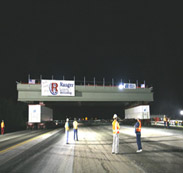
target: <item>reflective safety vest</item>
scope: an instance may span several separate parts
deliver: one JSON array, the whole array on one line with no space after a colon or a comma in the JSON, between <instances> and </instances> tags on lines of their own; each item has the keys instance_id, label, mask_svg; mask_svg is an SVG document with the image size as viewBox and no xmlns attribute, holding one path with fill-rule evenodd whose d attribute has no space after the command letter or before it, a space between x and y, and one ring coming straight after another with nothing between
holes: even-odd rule
<instances>
[{"instance_id":1,"label":"reflective safety vest","mask_svg":"<svg viewBox=\"0 0 183 173\"><path fill-rule=\"evenodd\" d=\"M73 124L73 128L76 129L78 128L78 124L77 121L74 121Z\"/></svg>"},{"instance_id":2,"label":"reflective safety vest","mask_svg":"<svg viewBox=\"0 0 183 173\"><path fill-rule=\"evenodd\" d=\"M5 127L4 122L1 122L1 128L4 128Z\"/></svg>"},{"instance_id":3,"label":"reflective safety vest","mask_svg":"<svg viewBox=\"0 0 183 173\"><path fill-rule=\"evenodd\" d=\"M141 121L139 119L138 123L139 121L139 125L140 126L136 127L136 132L141 132Z\"/></svg>"},{"instance_id":4,"label":"reflective safety vest","mask_svg":"<svg viewBox=\"0 0 183 173\"><path fill-rule=\"evenodd\" d=\"M164 118L164 122L167 120L165 116Z\"/></svg>"},{"instance_id":5,"label":"reflective safety vest","mask_svg":"<svg viewBox=\"0 0 183 173\"><path fill-rule=\"evenodd\" d=\"M113 132L113 134L119 134L119 130L120 128L119 124L115 119L112 124Z\"/></svg>"},{"instance_id":6,"label":"reflective safety vest","mask_svg":"<svg viewBox=\"0 0 183 173\"><path fill-rule=\"evenodd\" d=\"M68 131L69 129L69 122L66 122L65 125L65 130Z\"/></svg>"}]
</instances>

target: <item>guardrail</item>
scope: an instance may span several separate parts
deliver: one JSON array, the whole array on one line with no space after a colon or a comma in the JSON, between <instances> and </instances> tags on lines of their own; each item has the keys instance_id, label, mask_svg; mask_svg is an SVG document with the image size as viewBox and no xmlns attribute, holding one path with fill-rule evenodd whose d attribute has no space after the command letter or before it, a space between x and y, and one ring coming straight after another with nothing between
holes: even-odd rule
<instances>
[{"instance_id":1,"label":"guardrail","mask_svg":"<svg viewBox=\"0 0 183 173\"><path fill-rule=\"evenodd\" d=\"M121 80L115 80L113 77L110 82L108 80L107 82L105 78L104 78L101 80L96 80L95 76L93 79L94 80L86 80L86 77L83 78L83 80L76 80L75 76L71 79L72 78L66 79L64 75L62 79L56 79L52 74L51 79L43 78L42 74L41 76L40 74L40 78L35 77L35 78L30 76L29 74L28 76L28 82L18 82L16 83L27 84L41 84L41 80L43 79L45 80L71 80L75 81L76 86L77 85L86 86L104 86L113 87L117 87L121 84L123 84L121 83L129 85L131 84L135 84L136 86L136 88L151 88L153 87L148 87L145 83L145 81L141 82L140 83L137 79L136 81L125 80L119 79Z\"/></svg>"}]
</instances>

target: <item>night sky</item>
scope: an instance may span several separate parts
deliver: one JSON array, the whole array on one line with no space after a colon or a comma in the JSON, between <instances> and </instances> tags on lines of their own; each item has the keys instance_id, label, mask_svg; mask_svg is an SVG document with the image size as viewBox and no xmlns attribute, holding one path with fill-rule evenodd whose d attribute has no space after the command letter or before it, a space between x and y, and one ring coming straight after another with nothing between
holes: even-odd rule
<instances>
[{"instance_id":1,"label":"night sky","mask_svg":"<svg viewBox=\"0 0 183 173\"><path fill-rule=\"evenodd\" d=\"M182 5L177 2L171 1L166 1L166 3L150 1L125 1L103 0L77 0L41 1L37 0L31 1L17 1L11 0L9 1L1 2L0 47L0 55L1 59L0 68L1 81L0 90L0 97L5 98L11 98L17 101L16 81L27 82L28 74L33 78L38 79L41 74L44 78L51 79L52 75L57 79L63 79L63 74L66 79L73 79L73 75L78 80L83 80L84 75L87 80L91 80L95 77L97 81L102 81L104 76L106 81L110 82L113 77L117 84L120 80L135 83L137 79L140 85L145 79L146 85L153 87L154 97L154 101L151 106L151 114L166 114L169 116L179 116L180 109L183 109L183 74L182 69L183 47L183 38Z\"/></svg>"}]
</instances>

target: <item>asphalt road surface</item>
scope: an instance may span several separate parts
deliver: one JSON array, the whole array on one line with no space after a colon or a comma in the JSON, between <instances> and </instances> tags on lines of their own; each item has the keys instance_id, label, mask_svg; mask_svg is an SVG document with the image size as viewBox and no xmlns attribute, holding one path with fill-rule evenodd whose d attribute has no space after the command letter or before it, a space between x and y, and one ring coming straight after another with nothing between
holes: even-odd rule
<instances>
[{"instance_id":1,"label":"asphalt road surface","mask_svg":"<svg viewBox=\"0 0 183 173\"><path fill-rule=\"evenodd\" d=\"M133 127L127 126L121 126L120 133L120 139L119 154L117 155L111 153L112 145L112 131L111 126L92 126L88 127L79 127L79 141L74 141L72 128L70 131L69 144L66 144L65 139L64 129L57 129L50 131L45 131L41 130L35 131L26 131L10 133L11 134L0 135L0 172L3 173L60 173L101 173L105 172L118 173L143 173L141 172L154 173L176 173L183 172L183 131L181 130L157 128L142 128L142 143L143 151L140 153L136 153L137 148L136 139Z\"/></svg>"}]
</instances>

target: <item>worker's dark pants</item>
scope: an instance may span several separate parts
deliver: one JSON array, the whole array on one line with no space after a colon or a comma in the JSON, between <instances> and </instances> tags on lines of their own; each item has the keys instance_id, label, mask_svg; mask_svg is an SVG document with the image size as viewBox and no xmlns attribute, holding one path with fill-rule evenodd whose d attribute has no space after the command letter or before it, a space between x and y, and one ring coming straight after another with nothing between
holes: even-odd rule
<instances>
[{"instance_id":1,"label":"worker's dark pants","mask_svg":"<svg viewBox=\"0 0 183 173\"><path fill-rule=\"evenodd\" d=\"M165 128L167 124L165 120L164 122L164 126Z\"/></svg>"},{"instance_id":2,"label":"worker's dark pants","mask_svg":"<svg viewBox=\"0 0 183 173\"><path fill-rule=\"evenodd\" d=\"M136 138L137 142L138 150L142 149L141 142L141 133L140 132L136 132Z\"/></svg>"},{"instance_id":3,"label":"worker's dark pants","mask_svg":"<svg viewBox=\"0 0 183 173\"><path fill-rule=\"evenodd\" d=\"M169 122L167 122L167 128L169 128Z\"/></svg>"},{"instance_id":4,"label":"worker's dark pants","mask_svg":"<svg viewBox=\"0 0 183 173\"><path fill-rule=\"evenodd\" d=\"M74 129L74 140L78 140L78 130L76 129Z\"/></svg>"},{"instance_id":5,"label":"worker's dark pants","mask_svg":"<svg viewBox=\"0 0 183 173\"><path fill-rule=\"evenodd\" d=\"M3 136L4 132L4 128L1 128L1 133Z\"/></svg>"}]
</instances>

